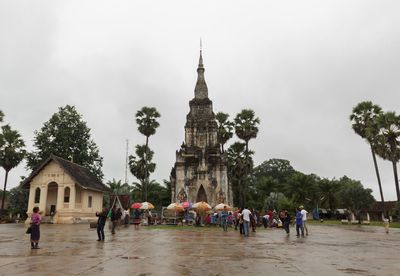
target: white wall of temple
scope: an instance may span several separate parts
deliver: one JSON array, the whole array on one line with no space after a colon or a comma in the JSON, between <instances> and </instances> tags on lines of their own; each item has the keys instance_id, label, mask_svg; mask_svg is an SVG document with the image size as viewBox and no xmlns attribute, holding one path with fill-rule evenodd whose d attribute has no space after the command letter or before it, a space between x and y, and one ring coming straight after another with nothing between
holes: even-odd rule
<instances>
[{"instance_id":1,"label":"white wall of temple","mask_svg":"<svg viewBox=\"0 0 400 276\"><path fill-rule=\"evenodd\" d=\"M86 217L94 217L96 211L101 211L103 200L103 193L101 192L89 190L85 190L75 184L73 179L54 161L52 161L41 170L39 174L32 178L30 184L28 206L27 213L29 217L31 216L33 207L38 206L40 211L43 211L43 215L50 215L51 206L55 206L56 216L63 216L63 214L69 216L68 218L64 220L60 217L60 221L64 223L73 223L73 219L81 217L83 215ZM35 201L35 194L38 187L40 190L40 199ZM69 196L66 200L65 188L69 187Z\"/></svg>"}]
</instances>

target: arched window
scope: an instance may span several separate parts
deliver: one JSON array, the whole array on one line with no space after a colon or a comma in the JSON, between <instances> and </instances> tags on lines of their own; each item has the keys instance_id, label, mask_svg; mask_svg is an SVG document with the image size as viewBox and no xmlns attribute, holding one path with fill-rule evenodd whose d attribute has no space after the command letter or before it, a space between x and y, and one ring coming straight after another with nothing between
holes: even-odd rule
<instances>
[{"instance_id":1,"label":"arched window","mask_svg":"<svg viewBox=\"0 0 400 276\"><path fill-rule=\"evenodd\" d=\"M69 203L70 195L70 188L68 187L67 186L64 190L64 203Z\"/></svg>"},{"instance_id":2,"label":"arched window","mask_svg":"<svg viewBox=\"0 0 400 276\"><path fill-rule=\"evenodd\" d=\"M37 188L36 188L35 192L35 196L34 203L40 203L40 197L41 191L39 187Z\"/></svg>"},{"instance_id":3,"label":"arched window","mask_svg":"<svg viewBox=\"0 0 400 276\"><path fill-rule=\"evenodd\" d=\"M89 196L88 199L88 208L92 208L92 196Z\"/></svg>"}]
</instances>

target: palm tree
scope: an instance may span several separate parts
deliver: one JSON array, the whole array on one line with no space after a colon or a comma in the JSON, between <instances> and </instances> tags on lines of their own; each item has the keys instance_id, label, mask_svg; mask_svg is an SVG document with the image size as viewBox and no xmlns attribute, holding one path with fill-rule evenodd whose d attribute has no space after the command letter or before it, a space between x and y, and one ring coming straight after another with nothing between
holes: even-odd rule
<instances>
[{"instance_id":1,"label":"palm tree","mask_svg":"<svg viewBox=\"0 0 400 276\"><path fill-rule=\"evenodd\" d=\"M395 183L397 199L400 203L400 193L398 176L397 169L397 163L400 159L400 116L398 116L393 112L387 112L381 115L377 118L379 130L377 137L378 144L377 149L377 154L386 160L390 160L392 163Z\"/></svg>"},{"instance_id":2,"label":"palm tree","mask_svg":"<svg viewBox=\"0 0 400 276\"><path fill-rule=\"evenodd\" d=\"M146 137L146 148L148 148L148 141L150 136L155 134L156 130L159 126L159 124L156 119L160 117L160 115L156 108L152 107L143 107L141 110L137 111L136 116L136 122L138 125L138 131Z\"/></svg>"},{"instance_id":3,"label":"palm tree","mask_svg":"<svg viewBox=\"0 0 400 276\"><path fill-rule=\"evenodd\" d=\"M322 204L326 206L332 211L336 209L338 202L338 192L340 189L340 182L334 179L331 180L327 179L322 179L319 183L319 188L320 192L319 194L319 198Z\"/></svg>"},{"instance_id":4,"label":"palm tree","mask_svg":"<svg viewBox=\"0 0 400 276\"><path fill-rule=\"evenodd\" d=\"M144 199L147 200L147 191L146 184L150 182L147 181L152 171L153 173L156 167L156 164L151 162L153 157L154 152L144 145L136 145L136 151L135 149L136 156L129 156L129 165L131 173L142 183L144 183Z\"/></svg>"},{"instance_id":5,"label":"palm tree","mask_svg":"<svg viewBox=\"0 0 400 276\"><path fill-rule=\"evenodd\" d=\"M130 194L132 189L132 187L127 183L122 183L121 179L117 181L117 180L113 178L113 180L106 183L109 187L111 190L113 195L121 195Z\"/></svg>"},{"instance_id":6,"label":"palm tree","mask_svg":"<svg viewBox=\"0 0 400 276\"><path fill-rule=\"evenodd\" d=\"M132 191L134 196L137 200L139 198L143 201L148 201L148 195L153 193L152 192L159 186L159 183L154 180L150 180L147 178L148 179L141 180L138 182L133 182L133 187Z\"/></svg>"},{"instance_id":7,"label":"palm tree","mask_svg":"<svg viewBox=\"0 0 400 276\"><path fill-rule=\"evenodd\" d=\"M156 119L160 117L161 116L159 112L153 107L143 107L141 110L137 111L136 115L136 123L138 124L138 128L139 132L146 136L145 151L145 168L144 166L146 178L147 177L148 179L149 169L147 166L148 161L149 157L149 150L148 146L149 138L150 136L155 134L156 130L159 126L159 124ZM147 189L145 189L145 196L147 199Z\"/></svg>"},{"instance_id":8,"label":"palm tree","mask_svg":"<svg viewBox=\"0 0 400 276\"><path fill-rule=\"evenodd\" d=\"M0 166L4 168L5 172L5 180L4 184L2 201L1 210L4 210L4 206L8 174L11 169L17 166L24 159L26 152L24 148L25 146L24 142L21 137L18 131L12 130L9 125L1 126L2 130L0 134Z\"/></svg>"},{"instance_id":9,"label":"palm tree","mask_svg":"<svg viewBox=\"0 0 400 276\"><path fill-rule=\"evenodd\" d=\"M380 114L382 114L382 109L377 105L375 105L370 101L359 102L359 104L353 108L353 113L349 116L352 123L352 127L355 132L363 138L369 143L372 155L380 193L383 209L383 214L385 213L384 204L384 199L382 186L376 157L376 143L377 145L376 137L378 130L377 123L377 119Z\"/></svg>"},{"instance_id":10,"label":"palm tree","mask_svg":"<svg viewBox=\"0 0 400 276\"><path fill-rule=\"evenodd\" d=\"M296 172L286 181L284 189L285 190L284 194L289 198L296 204L305 204L305 202L317 203L318 189L317 185L318 177L313 174L307 175L300 172Z\"/></svg>"},{"instance_id":11,"label":"palm tree","mask_svg":"<svg viewBox=\"0 0 400 276\"><path fill-rule=\"evenodd\" d=\"M236 117L234 120L235 124L235 132L237 136L241 139L245 141L246 149L246 154L249 152L248 147L249 140L257 137L258 130L257 126L260 122L259 118L255 118L255 114L253 110L249 109L243 109Z\"/></svg>"},{"instance_id":12,"label":"palm tree","mask_svg":"<svg viewBox=\"0 0 400 276\"><path fill-rule=\"evenodd\" d=\"M235 204L238 204L241 208L245 203L246 193L249 189L245 189L244 185L247 184L245 180L249 171L252 166L253 162L251 156L247 156L253 154L251 150L246 156L245 149L245 143L236 142L229 147L227 151L228 159L228 172L229 178L232 183L233 187L234 197L236 200Z\"/></svg>"},{"instance_id":13,"label":"palm tree","mask_svg":"<svg viewBox=\"0 0 400 276\"><path fill-rule=\"evenodd\" d=\"M233 123L229 121L228 120L229 115L225 113L219 112L216 115L216 117L218 124L217 136L219 144L221 145L221 152L224 153L224 145L233 135Z\"/></svg>"}]
</instances>

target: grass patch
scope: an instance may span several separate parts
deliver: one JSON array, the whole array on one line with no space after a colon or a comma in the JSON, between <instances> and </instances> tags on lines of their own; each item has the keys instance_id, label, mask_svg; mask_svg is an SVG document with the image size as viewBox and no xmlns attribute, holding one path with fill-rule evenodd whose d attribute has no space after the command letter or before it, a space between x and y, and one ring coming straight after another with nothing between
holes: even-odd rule
<instances>
[{"instance_id":1,"label":"grass patch","mask_svg":"<svg viewBox=\"0 0 400 276\"><path fill-rule=\"evenodd\" d=\"M342 224L341 221L337 220L323 220L325 221L321 223L319 220L307 220L307 223L313 224L326 225L352 225L350 224ZM370 224L368 225L363 225L366 226L379 226L383 227L383 222L377 221L370 221ZM390 228L400 228L400 222L393 222L391 223L390 224ZM359 225L357 224L356 224L354 225Z\"/></svg>"},{"instance_id":2,"label":"grass patch","mask_svg":"<svg viewBox=\"0 0 400 276\"><path fill-rule=\"evenodd\" d=\"M149 226L142 226L142 229L151 230L161 229L164 230L182 230L201 231L217 231L215 230L222 231L220 226L194 226L183 225L185 226L179 225L151 225Z\"/></svg>"}]
</instances>

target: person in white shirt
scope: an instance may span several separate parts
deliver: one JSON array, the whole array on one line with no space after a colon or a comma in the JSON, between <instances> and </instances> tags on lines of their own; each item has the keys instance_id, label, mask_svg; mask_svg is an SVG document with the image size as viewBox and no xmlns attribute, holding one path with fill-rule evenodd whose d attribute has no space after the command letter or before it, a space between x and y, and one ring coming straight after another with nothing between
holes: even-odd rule
<instances>
[{"instance_id":1,"label":"person in white shirt","mask_svg":"<svg viewBox=\"0 0 400 276\"><path fill-rule=\"evenodd\" d=\"M246 208L248 207L245 207L242 212L243 219L244 223L244 236L247 237L249 236L249 228L250 220L250 216L252 213Z\"/></svg>"},{"instance_id":2,"label":"person in white shirt","mask_svg":"<svg viewBox=\"0 0 400 276\"><path fill-rule=\"evenodd\" d=\"M308 230L306 222L307 220L307 214L308 212L303 208L305 207L301 205L300 207L299 205L299 209L302 211L300 211L302 215L303 225L306 235L308 235Z\"/></svg>"}]
</instances>

